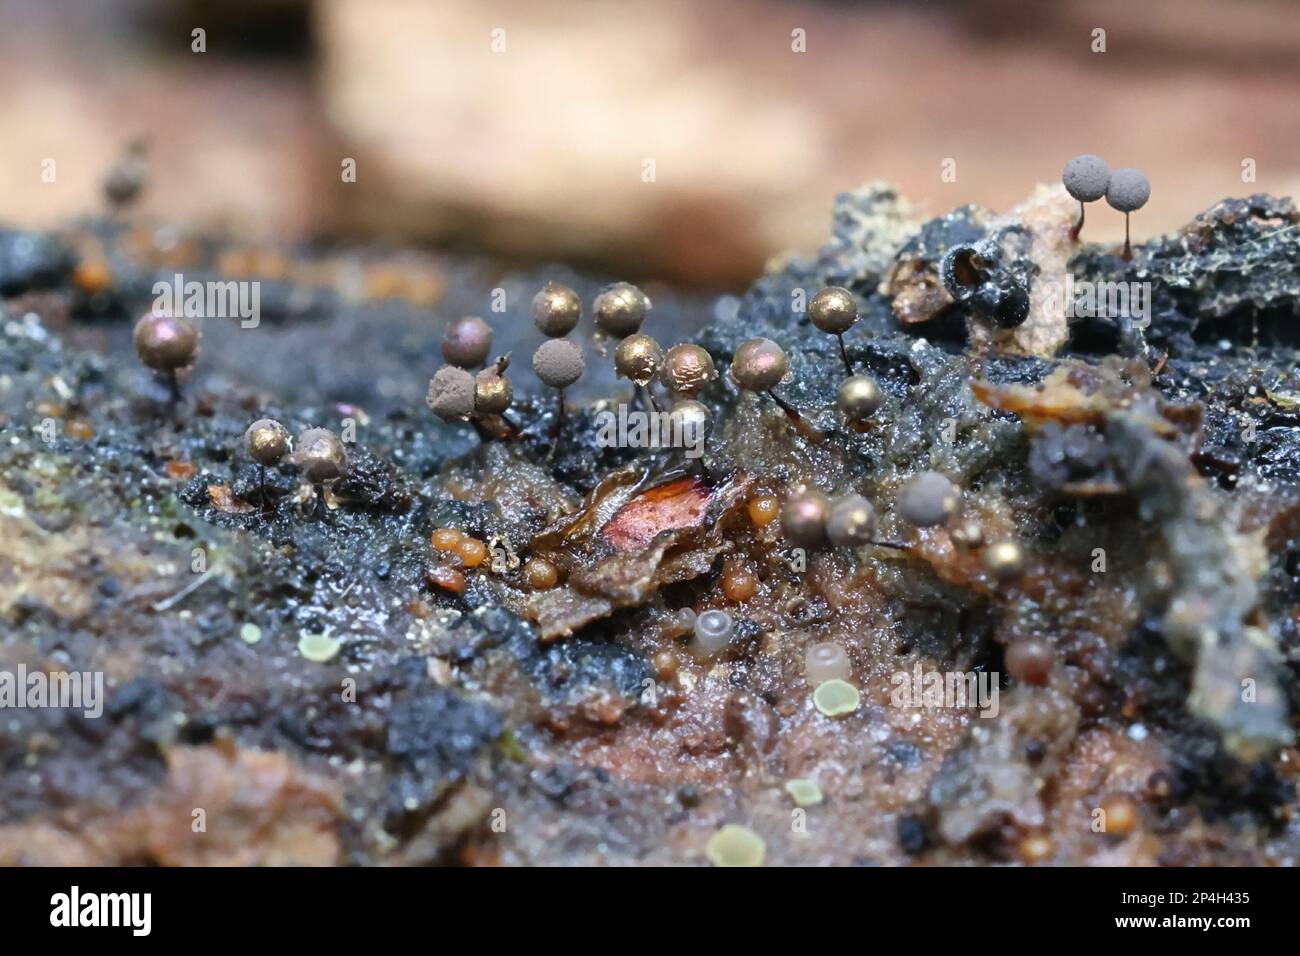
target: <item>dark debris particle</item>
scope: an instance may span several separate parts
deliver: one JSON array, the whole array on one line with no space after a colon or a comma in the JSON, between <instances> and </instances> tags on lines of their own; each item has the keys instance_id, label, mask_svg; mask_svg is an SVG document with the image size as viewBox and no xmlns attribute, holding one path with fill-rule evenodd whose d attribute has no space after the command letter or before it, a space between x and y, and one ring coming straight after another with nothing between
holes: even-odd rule
<instances>
[{"instance_id":1,"label":"dark debris particle","mask_svg":"<svg viewBox=\"0 0 1300 956\"><path fill-rule=\"evenodd\" d=\"M478 753L499 738L504 727L502 716L489 705L468 700L445 688L433 687L392 703L385 746L388 753L409 762L419 764L430 763L439 774L468 771Z\"/></svg>"},{"instance_id":2,"label":"dark debris particle","mask_svg":"<svg viewBox=\"0 0 1300 956\"><path fill-rule=\"evenodd\" d=\"M911 814L903 814L898 817L896 827L900 845L905 853L912 856L916 856L924 852L929 844L929 838L926 825L921 817Z\"/></svg>"},{"instance_id":3,"label":"dark debris particle","mask_svg":"<svg viewBox=\"0 0 1300 956\"><path fill-rule=\"evenodd\" d=\"M910 741L897 741L890 744L887 749L888 758L903 767L913 767L920 764L924 752L917 744Z\"/></svg>"},{"instance_id":4,"label":"dark debris particle","mask_svg":"<svg viewBox=\"0 0 1300 956\"><path fill-rule=\"evenodd\" d=\"M1030 303L1029 295L1032 279L1037 270L1029 257L1030 236L1024 230L1012 227L973 243L964 243L949 249L940 263L939 270L944 287L953 298L976 315L1002 328L1011 328L1022 324L1028 318Z\"/></svg>"},{"instance_id":5,"label":"dark debris particle","mask_svg":"<svg viewBox=\"0 0 1300 956\"><path fill-rule=\"evenodd\" d=\"M110 695L105 710L106 715L113 719L119 720L131 716L146 720L156 719L171 712L175 708L177 701L165 688L153 679L141 677L131 680L117 687Z\"/></svg>"},{"instance_id":6,"label":"dark debris particle","mask_svg":"<svg viewBox=\"0 0 1300 956\"><path fill-rule=\"evenodd\" d=\"M575 774L573 768L562 766L555 766L550 768L534 770L529 775L530 782L544 795L553 801L564 802L573 790L575 785Z\"/></svg>"},{"instance_id":7,"label":"dark debris particle","mask_svg":"<svg viewBox=\"0 0 1300 956\"><path fill-rule=\"evenodd\" d=\"M348 451L349 473L338 483L335 490L339 497L347 500L350 505L387 512L400 512L408 510L412 503L412 492L405 480L389 462L376 456L366 449L353 446Z\"/></svg>"},{"instance_id":8,"label":"dark debris particle","mask_svg":"<svg viewBox=\"0 0 1300 956\"><path fill-rule=\"evenodd\" d=\"M1296 800L1296 784L1279 774L1277 768L1267 762L1243 763L1226 754L1213 732L1206 733L1204 728L1191 727L1181 733L1175 731L1171 767L1171 793L1176 802L1194 804L1211 820L1231 819L1246 814L1272 831L1279 831L1285 824L1279 809Z\"/></svg>"}]
</instances>

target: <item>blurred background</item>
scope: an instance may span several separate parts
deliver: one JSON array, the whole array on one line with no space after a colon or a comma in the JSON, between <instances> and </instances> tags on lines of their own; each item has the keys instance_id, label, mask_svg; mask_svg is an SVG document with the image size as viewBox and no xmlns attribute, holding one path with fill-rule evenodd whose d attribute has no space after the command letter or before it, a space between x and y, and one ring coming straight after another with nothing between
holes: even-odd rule
<instances>
[{"instance_id":1,"label":"blurred background","mask_svg":"<svg viewBox=\"0 0 1300 956\"><path fill-rule=\"evenodd\" d=\"M740 288L781 250L813 248L826 238L832 195L876 178L891 181L930 215L970 202L1005 210L1042 181L1057 181L1064 161L1082 150L1146 170L1154 184L1150 205L1134 218L1135 239L1177 227L1225 194L1300 193L1300 3L1288 0L955 0L856 3L806 0L112 0L4 0L0 5L0 224L47 227L102 208L101 178L128 139L144 134L152 143L153 181L141 205L146 214L190 227L233 229L262 242L345 236L486 253L506 261L563 262L638 279L657 278L704 289ZM1122 237L1122 217L1097 207L1086 234L1096 240ZM343 158L356 159L357 182L342 182ZM55 183L41 181L46 159L57 161ZM191 51L196 28L205 30L206 53ZM1243 183L1244 160L1253 160L1257 182ZM944 160L955 160L955 178L942 176Z\"/></svg>"}]
</instances>

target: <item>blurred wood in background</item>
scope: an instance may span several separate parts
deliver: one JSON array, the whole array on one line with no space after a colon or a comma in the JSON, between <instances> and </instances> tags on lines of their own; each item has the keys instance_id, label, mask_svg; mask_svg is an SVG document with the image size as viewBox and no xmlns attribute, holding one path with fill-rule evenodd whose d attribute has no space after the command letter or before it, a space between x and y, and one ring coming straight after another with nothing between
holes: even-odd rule
<instances>
[{"instance_id":1,"label":"blurred wood in background","mask_svg":"<svg viewBox=\"0 0 1300 956\"><path fill-rule=\"evenodd\" d=\"M888 178L935 214L969 201L1006 209L1080 150L1146 169L1154 183L1151 203L1134 220L1135 237L1173 228L1224 195L1300 192L1300 5L1282 0L1091 0L841 4L793 0L569 0L284 0L220 4L152 0L9 0L0 14L0 129L0 220L51 224L99 205L99 179L123 142L138 131L152 134L156 173L145 207L154 214L203 225L227 223L256 235L364 234L478 250L509 258L570 261L633 277L657 276L703 286L742 285L774 251L816 245L825 236L831 196L869 179ZM1100 207L1089 218L1089 237L1121 238L1123 218ZM338 171L343 156L358 160L358 182L344 185ZM190 52L190 30L207 29L207 54ZM40 182L44 158L58 160L58 182ZM1242 183L1242 162L1256 163L1257 183ZM807 53L791 51L794 30L805 31ZM1106 30L1106 53L1091 52L1097 28ZM943 181L942 162L955 159L956 180Z\"/></svg>"}]
</instances>

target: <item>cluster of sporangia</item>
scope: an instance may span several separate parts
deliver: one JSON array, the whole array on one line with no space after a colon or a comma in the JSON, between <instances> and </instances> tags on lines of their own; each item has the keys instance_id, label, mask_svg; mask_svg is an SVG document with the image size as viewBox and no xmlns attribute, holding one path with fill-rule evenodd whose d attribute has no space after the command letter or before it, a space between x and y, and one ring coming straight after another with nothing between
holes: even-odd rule
<instances>
[{"instance_id":1,"label":"cluster of sporangia","mask_svg":"<svg viewBox=\"0 0 1300 956\"><path fill-rule=\"evenodd\" d=\"M625 281L602 289L592 304L598 335L619 340L614 352L615 372L636 384L641 402L657 412L666 404L671 416L705 436L712 425L712 411L698 400L699 393L719 376L709 353L697 344L678 343L665 351L656 339L639 331L652 306L644 291ZM426 400L432 411L447 422L470 421L485 435L494 434L492 416L505 417L514 393L505 373L511 358L504 355L476 374L472 370L484 364L491 350L492 330L480 317L466 317L451 323L441 343L445 363L431 379ZM578 380L586 369L582 348L566 337L581 320L583 302L574 289L549 281L532 300L532 315L538 329L548 338L533 352L532 369L544 384L558 391L560 417L564 416L563 391ZM853 423L862 424L876 411L882 400L878 384L867 376L855 375L842 338L858 319L856 302L850 290L834 287L821 290L810 302L809 314L816 327L838 337L842 359L849 376L840 390L840 407ZM781 347L769 338L749 339L737 349L729 371L738 388L769 396L796 421L806 435L823 438L774 388L789 374L789 360ZM512 431L518 428L505 419Z\"/></svg>"},{"instance_id":2,"label":"cluster of sporangia","mask_svg":"<svg viewBox=\"0 0 1300 956\"><path fill-rule=\"evenodd\" d=\"M665 353L656 340L638 332L652 306L644 292L630 283L617 283L600 291L592 305L599 335L620 340L615 352L616 371L639 387L642 401L657 409L659 405L647 388L657 376L673 398L670 414L707 432L712 413L694 398L717 375L707 351L693 344L678 344ZM504 374L511 358L506 354L475 375L470 371L485 362L491 348L492 330L481 318L466 317L451 324L442 342L445 362L430 381L426 403L444 421L471 421L485 436L499 433L492 418L502 419L513 432L519 430L505 416L512 399L512 387ZM532 354L532 370L545 385L556 390L558 402L557 435L564 416L564 391L586 372L583 348L567 337L581 319L584 304L574 289L549 281L533 298L531 310L536 327L548 338Z\"/></svg>"},{"instance_id":3,"label":"cluster of sporangia","mask_svg":"<svg viewBox=\"0 0 1300 956\"><path fill-rule=\"evenodd\" d=\"M827 546L853 548L874 544L896 547L900 546L875 540L877 522L874 508L866 498L854 492L830 499L818 489L801 487L789 494L781 511L781 526L784 537L798 547L815 548ZM838 404L849 423L860 427L883 405L883 395L875 379L855 373L842 337L858 320L857 303L851 291L840 287L827 287L816 294L809 304L809 316L815 327L838 338L842 360L849 375L839 389ZM916 527L949 526L960 510L960 490L939 472L927 471L914 476L902 490L898 508L903 518ZM738 386L753 391L769 391L789 371L786 356L776 343L762 338L748 341L737 350L731 373ZM1015 541L1000 541L982 549L985 567L1000 581L1012 581L1023 572L1024 560L1021 546ZM953 538L966 547L977 548L984 546L982 529L976 521L965 521L953 533Z\"/></svg>"},{"instance_id":4,"label":"cluster of sporangia","mask_svg":"<svg viewBox=\"0 0 1300 956\"><path fill-rule=\"evenodd\" d=\"M1085 204L1104 197L1111 207L1125 214L1125 238L1124 259L1132 259L1129 227L1130 215L1145 205L1150 196L1150 182L1144 173L1135 168L1122 168L1112 172L1104 159L1094 154L1081 154L1069 160L1062 173L1062 181L1067 191L1080 205L1080 216L1071 234L1077 240L1085 221Z\"/></svg>"},{"instance_id":5,"label":"cluster of sporangia","mask_svg":"<svg viewBox=\"0 0 1300 956\"><path fill-rule=\"evenodd\" d=\"M904 483L898 501L899 514L909 523L918 528L948 528L953 541L965 549L982 549L981 557L986 570L998 581L1006 583L1020 578L1025 566L1024 552L1018 541L1007 539L985 545L983 527L973 519L957 520L961 509L961 491L955 484L939 472L924 470ZM872 504L860 494L849 494L831 499L817 489L799 488L788 497L781 513L781 529L787 540L799 547L818 548L829 544L836 547L859 547L871 544L900 547L894 544L875 541L876 517Z\"/></svg>"},{"instance_id":6,"label":"cluster of sporangia","mask_svg":"<svg viewBox=\"0 0 1300 956\"><path fill-rule=\"evenodd\" d=\"M651 383L670 399L670 414L704 438L712 425L712 412L696 398L718 375L709 352L696 344L680 343L664 351L654 338L639 331L652 305L648 297L634 285L619 282L599 292L592 306L599 334L620 339L615 351L616 372L634 383L648 408L661 408ZM491 348L492 330L480 317L465 317L451 324L441 343L446 364L431 379L426 400L433 411L446 421L472 421L484 436L500 434L500 422L516 434L519 428L506 417L514 392L505 372L511 360L507 354L476 373L469 371L485 363ZM856 492L832 499L816 489L799 488L789 495L781 513L783 534L799 547L854 547L888 543L875 541L876 517L872 504ZM266 505L265 469L290 461L315 488L321 501L325 485L346 476L349 461L342 440L325 428L306 429L292 445L285 426L268 418L255 421L245 433L245 448L261 470L261 497ZM574 289L549 281L533 300L532 313L537 327L548 338L534 352L532 366L539 379L559 394L559 416L563 416L563 390L577 381L586 369L582 347L566 337L579 323L583 304ZM883 404L882 390L873 378L855 373L842 337L859 320L856 299L848 289L832 286L818 291L809 304L809 317L817 329L836 336L848 376L839 389L838 406L852 426L862 428ZM179 372L193 365L198 352L199 330L185 318L150 312L135 327L135 346L144 365L166 374L176 395ZM730 367L731 378L740 389L769 396L814 440L824 438L792 406L773 391L789 373L789 359L776 341L756 337L738 347ZM959 512L960 492L938 472L923 472L908 481L899 502L901 516L916 527L948 526ZM998 581L1012 581L1023 572L1024 556L1017 541L1000 541L984 547L979 524L967 520L953 531L954 540L966 547L983 549L983 563Z\"/></svg>"},{"instance_id":7,"label":"cluster of sporangia","mask_svg":"<svg viewBox=\"0 0 1300 956\"><path fill-rule=\"evenodd\" d=\"M652 305L646 295L634 285L619 283L602 290L592 305L599 334L620 339L614 355L617 374L634 382L646 407L658 410L666 399L671 415L698 426L700 435L707 435L713 413L697 397L718 376L710 354L698 345L682 342L665 351L654 338L639 331ZM511 389L502 374L510 358L501 358L476 376L467 371L487 360L492 330L479 318L466 318L452 324L442 344L446 362L430 383L428 404L443 419L480 421L486 416L503 414L509 404ZM900 545L875 541L876 517L871 503L857 493L830 499L820 491L800 488L789 496L781 513L783 534L794 545L807 548ZM550 281L533 299L532 314L539 330L549 338L533 355L533 368L541 381L561 392L561 414L563 389L577 381L585 369L582 348L565 338L580 322L583 302L574 290ZM830 287L818 291L809 304L809 318L817 329L836 336L847 376L839 391L838 406L852 426L862 429L883 403L881 388L872 377L855 373L843 337L859 319L856 299L848 288ZM789 375L789 358L779 345L767 337L748 340L737 349L730 367L731 380L741 389L770 397L788 414L804 435L820 441L824 436L774 390ZM958 513L961 494L947 478L935 472L924 472L906 484L900 502L901 516L917 527L947 526ZM981 548L985 566L998 581L1012 581L1022 573L1024 558L1017 541L1000 541L983 548L982 531L977 522L967 521L953 531L953 538L968 548Z\"/></svg>"}]
</instances>

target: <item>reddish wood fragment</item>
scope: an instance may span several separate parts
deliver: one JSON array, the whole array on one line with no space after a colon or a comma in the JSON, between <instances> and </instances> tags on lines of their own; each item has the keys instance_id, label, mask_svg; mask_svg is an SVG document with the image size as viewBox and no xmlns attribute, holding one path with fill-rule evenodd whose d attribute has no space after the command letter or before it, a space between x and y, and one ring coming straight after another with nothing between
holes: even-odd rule
<instances>
[{"instance_id":1,"label":"reddish wood fragment","mask_svg":"<svg viewBox=\"0 0 1300 956\"><path fill-rule=\"evenodd\" d=\"M710 497L710 490L699 477L688 477L649 489L625 504L602 530L601 534L610 544L622 551L636 551L642 549L664 530L699 527L703 522Z\"/></svg>"}]
</instances>

